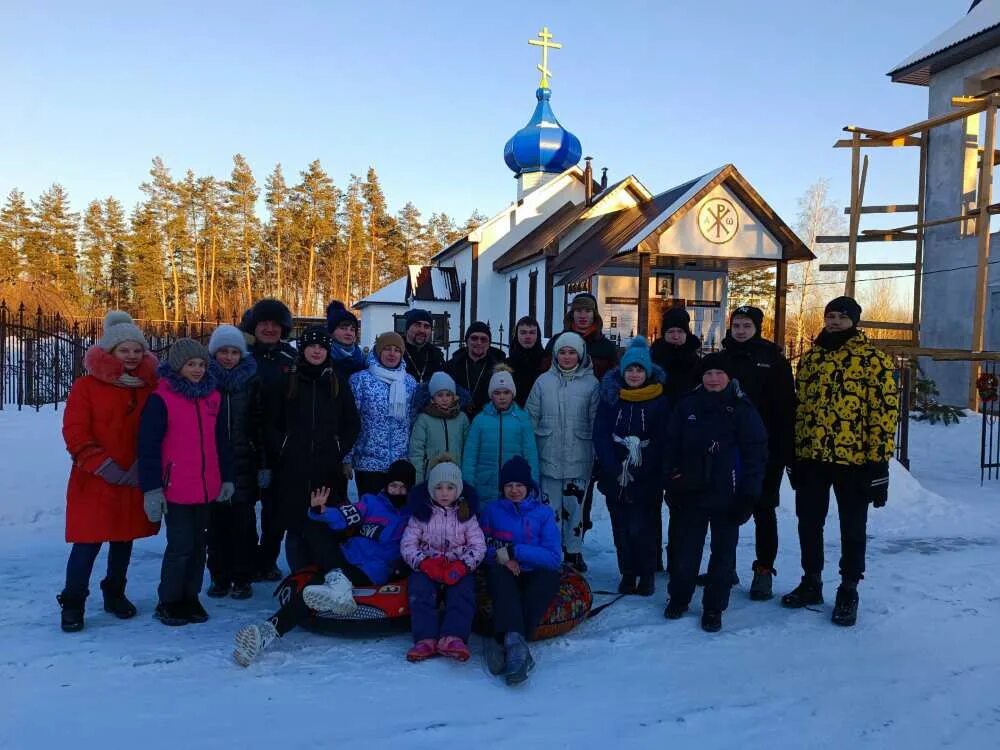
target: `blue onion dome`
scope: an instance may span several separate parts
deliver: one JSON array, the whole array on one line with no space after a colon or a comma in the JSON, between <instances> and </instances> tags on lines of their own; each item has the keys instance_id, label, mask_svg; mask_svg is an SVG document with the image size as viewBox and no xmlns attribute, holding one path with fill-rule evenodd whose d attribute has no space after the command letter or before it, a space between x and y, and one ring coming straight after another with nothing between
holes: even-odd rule
<instances>
[{"instance_id":1,"label":"blue onion dome","mask_svg":"<svg viewBox=\"0 0 1000 750\"><path fill-rule=\"evenodd\" d=\"M577 164L582 156L580 139L560 125L550 106L551 89L543 87L536 90L538 103L529 122L509 139L504 148L504 160L508 167L518 175L531 172L560 173Z\"/></svg>"}]
</instances>

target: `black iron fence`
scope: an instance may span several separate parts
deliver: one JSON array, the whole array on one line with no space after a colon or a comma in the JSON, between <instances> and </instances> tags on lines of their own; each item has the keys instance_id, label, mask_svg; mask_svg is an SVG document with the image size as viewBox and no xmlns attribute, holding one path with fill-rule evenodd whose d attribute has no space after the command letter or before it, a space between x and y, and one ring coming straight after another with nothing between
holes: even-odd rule
<instances>
[{"instance_id":1,"label":"black iron fence","mask_svg":"<svg viewBox=\"0 0 1000 750\"><path fill-rule=\"evenodd\" d=\"M1000 423L1000 362L993 360L981 362L980 373L977 380L977 388L979 393L982 415L980 464L981 462L981 483L987 479L993 480L1000 479L1000 435L997 428Z\"/></svg>"}]
</instances>

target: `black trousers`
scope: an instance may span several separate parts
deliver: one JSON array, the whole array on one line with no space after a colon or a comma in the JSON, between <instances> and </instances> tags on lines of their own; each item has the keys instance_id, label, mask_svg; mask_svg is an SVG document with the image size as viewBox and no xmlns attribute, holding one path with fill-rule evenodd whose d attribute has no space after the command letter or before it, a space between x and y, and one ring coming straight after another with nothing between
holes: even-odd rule
<instances>
[{"instance_id":1,"label":"black trousers","mask_svg":"<svg viewBox=\"0 0 1000 750\"><path fill-rule=\"evenodd\" d=\"M278 507L279 500L273 487L261 491L260 497L261 507L260 522L261 530L258 550L257 565L260 571L265 572L276 566L280 552L285 530Z\"/></svg>"},{"instance_id":2,"label":"black trousers","mask_svg":"<svg viewBox=\"0 0 1000 750\"><path fill-rule=\"evenodd\" d=\"M89 593L89 582L94 564L102 545L99 541L94 543L73 543L67 564L64 594L85 599ZM133 541L109 542L109 548L105 581L113 588L124 588L133 546Z\"/></svg>"},{"instance_id":3,"label":"black trousers","mask_svg":"<svg viewBox=\"0 0 1000 750\"><path fill-rule=\"evenodd\" d=\"M256 515L255 505L247 502L237 503L215 503L211 505L210 520L207 542L207 563L212 581L223 584L246 584L252 581L256 563L255 555L257 546Z\"/></svg>"},{"instance_id":4,"label":"black trousers","mask_svg":"<svg viewBox=\"0 0 1000 750\"><path fill-rule=\"evenodd\" d=\"M831 487L836 497L840 520L841 542L840 574L844 580L857 582L864 578L868 504L860 468L820 462L803 462L797 470L796 510L803 571L807 574L821 575L824 567L824 527L829 508Z\"/></svg>"},{"instance_id":5,"label":"black trousers","mask_svg":"<svg viewBox=\"0 0 1000 750\"><path fill-rule=\"evenodd\" d=\"M359 497L364 494L377 494L384 488L388 474L387 472L374 472L355 470L355 480Z\"/></svg>"},{"instance_id":6,"label":"black trousers","mask_svg":"<svg viewBox=\"0 0 1000 750\"><path fill-rule=\"evenodd\" d=\"M207 529L211 510L210 504L187 505L168 502L165 517L167 543L162 562L160 584L158 590L160 603L172 604L195 598L200 593L203 581L206 558Z\"/></svg>"},{"instance_id":7,"label":"black trousers","mask_svg":"<svg viewBox=\"0 0 1000 750\"><path fill-rule=\"evenodd\" d=\"M662 537L660 510L661 504L659 494L657 497L628 503L611 502L607 504L611 521L613 537L617 555L619 570L622 576L640 576L653 575L656 570L657 557L660 553L660 541Z\"/></svg>"},{"instance_id":8,"label":"black trousers","mask_svg":"<svg viewBox=\"0 0 1000 750\"><path fill-rule=\"evenodd\" d=\"M499 564L488 564L486 568L487 581L493 607L493 622L494 634L499 637L509 632L516 632L526 638L531 637L559 589L560 575L559 570L537 569L516 576L504 566Z\"/></svg>"},{"instance_id":9,"label":"black trousers","mask_svg":"<svg viewBox=\"0 0 1000 750\"><path fill-rule=\"evenodd\" d=\"M732 584L732 572L735 567L739 527L726 511L710 511L697 507L678 507L671 510L671 521L676 538L672 542L674 550L670 563L671 567L668 589L671 602L687 607L693 597L707 533L711 527L711 553L708 566L708 577L703 596L703 609L723 611L727 608Z\"/></svg>"},{"instance_id":10,"label":"black trousers","mask_svg":"<svg viewBox=\"0 0 1000 750\"><path fill-rule=\"evenodd\" d=\"M780 502L780 488L785 465L777 463L767 463L761 496L754 510L756 554L755 567L759 565L773 570L778 550L778 535L776 509Z\"/></svg>"}]
</instances>

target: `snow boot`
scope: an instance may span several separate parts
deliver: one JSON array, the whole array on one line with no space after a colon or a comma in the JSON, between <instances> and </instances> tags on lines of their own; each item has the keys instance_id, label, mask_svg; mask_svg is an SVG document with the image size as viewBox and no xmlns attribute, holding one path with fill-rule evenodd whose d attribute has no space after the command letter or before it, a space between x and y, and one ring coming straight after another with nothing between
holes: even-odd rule
<instances>
[{"instance_id":1,"label":"snow boot","mask_svg":"<svg viewBox=\"0 0 1000 750\"><path fill-rule=\"evenodd\" d=\"M781 602L782 606L788 608L802 608L807 606L823 604L822 585L822 578L817 574L807 574L802 577L800 584L790 592L782 597Z\"/></svg>"},{"instance_id":2,"label":"snow boot","mask_svg":"<svg viewBox=\"0 0 1000 750\"><path fill-rule=\"evenodd\" d=\"M228 582L217 581L213 580L206 593L210 598L223 598L229 595L230 590L230 586Z\"/></svg>"},{"instance_id":3,"label":"snow boot","mask_svg":"<svg viewBox=\"0 0 1000 750\"><path fill-rule=\"evenodd\" d=\"M857 591L857 584L844 581L839 587L836 594L836 598L831 620L835 624L846 627L855 626L857 619L857 613L859 602L859 597Z\"/></svg>"},{"instance_id":4,"label":"snow boot","mask_svg":"<svg viewBox=\"0 0 1000 750\"><path fill-rule=\"evenodd\" d=\"M632 575L623 575L617 589L618 593L624 595L628 595L636 593L636 577Z\"/></svg>"},{"instance_id":5,"label":"snow boot","mask_svg":"<svg viewBox=\"0 0 1000 750\"><path fill-rule=\"evenodd\" d=\"M124 580L121 584L114 584L104 579L100 584L103 595L103 606L105 611L113 614L120 619L129 619L133 617L137 614L137 609L128 599L124 594L125 584Z\"/></svg>"},{"instance_id":6,"label":"snow boot","mask_svg":"<svg viewBox=\"0 0 1000 750\"><path fill-rule=\"evenodd\" d=\"M718 610L704 610L701 620L701 626L704 631L712 633L720 631L722 626L722 612Z\"/></svg>"},{"instance_id":7,"label":"snow boot","mask_svg":"<svg viewBox=\"0 0 1000 750\"><path fill-rule=\"evenodd\" d=\"M250 583L237 583L233 582L231 593L230 595L232 599L239 600L243 600L251 598L253 595L253 590Z\"/></svg>"},{"instance_id":8,"label":"snow boot","mask_svg":"<svg viewBox=\"0 0 1000 750\"><path fill-rule=\"evenodd\" d=\"M159 602L154 612L154 617L159 620L165 625L173 627L187 625L190 621L188 614L186 605L180 602L170 603Z\"/></svg>"},{"instance_id":9,"label":"snow boot","mask_svg":"<svg viewBox=\"0 0 1000 750\"><path fill-rule=\"evenodd\" d=\"M524 638L520 633L510 632L505 635L504 646L506 658L505 680L508 685L517 685L522 683L528 678L528 674L534 666L534 662Z\"/></svg>"},{"instance_id":10,"label":"snow boot","mask_svg":"<svg viewBox=\"0 0 1000 750\"><path fill-rule=\"evenodd\" d=\"M696 579L696 585L700 587L707 585L709 576L707 572L698 575ZM740 579L735 569L732 574L732 580L731 585L735 587L740 584Z\"/></svg>"},{"instance_id":11,"label":"snow boot","mask_svg":"<svg viewBox=\"0 0 1000 750\"><path fill-rule=\"evenodd\" d=\"M755 563L753 567L754 574L749 593L750 599L756 601L763 601L770 600L773 596L773 578L775 571L771 568Z\"/></svg>"},{"instance_id":12,"label":"snow boot","mask_svg":"<svg viewBox=\"0 0 1000 750\"><path fill-rule=\"evenodd\" d=\"M236 635L233 656L234 660L241 666L246 667L279 636L273 623L269 620L259 624L248 624L241 628Z\"/></svg>"},{"instance_id":13,"label":"snow boot","mask_svg":"<svg viewBox=\"0 0 1000 750\"><path fill-rule=\"evenodd\" d=\"M462 639L456 636L443 636L437 641L436 648L437 653L447 657L453 658L461 662L467 661L470 657L470 652L468 647Z\"/></svg>"},{"instance_id":14,"label":"snow boot","mask_svg":"<svg viewBox=\"0 0 1000 750\"><path fill-rule=\"evenodd\" d=\"M337 615L346 616L352 615L357 610L358 606L353 597L353 587L350 581L340 569L334 569L326 573L323 584L305 586L302 593L303 600L310 609L317 612L332 612Z\"/></svg>"},{"instance_id":15,"label":"snow boot","mask_svg":"<svg viewBox=\"0 0 1000 750\"><path fill-rule=\"evenodd\" d=\"M419 662L429 659L437 654L437 642L433 639L423 639L414 644L406 653L407 660L411 662Z\"/></svg>"},{"instance_id":16,"label":"snow boot","mask_svg":"<svg viewBox=\"0 0 1000 750\"><path fill-rule=\"evenodd\" d=\"M183 604L189 623L200 624L205 622L209 619L209 615L200 602L196 594L195 596L186 600Z\"/></svg>"},{"instance_id":17,"label":"snow boot","mask_svg":"<svg viewBox=\"0 0 1000 750\"><path fill-rule=\"evenodd\" d=\"M566 553L565 558L565 562L568 564L578 572L583 573L588 571L588 567L583 557L582 553Z\"/></svg>"},{"instance_id":18,"label":"snow boot","mask_svg":"<svg viewBox=\"0 0 1000 750\"><path fill-rule=\"evenodd\" d=\"M655 587L654 576L650 575L640 576L634 593L645 597L652 596L655 591Z\"/></svg>"},{"instance_id":19,"label":"snow boot","mask_svg":"<svg viewBox=\"0 0 1000 750\"><path fill-rule=\"evenodd\" d=\"M498 676L504 673L506 666L506 653L502 641L498 640L499 636L484 638L484 651L488 669L491 675Z\"/></svg>"},{"instance_id":20,"label":"snow boot","mask_svg":"<svg viewBox=\"0 0 1000 750\"><path fill-rule=\"evenodd\" d=\"M682 605L675 603L672 601L668 601L664 612L664 616L666 619L675 620L680 619L688 609L687 605Z\"/></svg>"},{"instance_id":21,"label":"snow boot","mask_svg":"<svg viewBox=\"0 0 1000 750\"><path fill-rule=\"evenodd\" d=\"M57 596L57 601L61 608L61 629L65 632L77 632L83 629L84 625L84 614L86 597L78 597L62 593Z\"/></svg>"}]
</instances>

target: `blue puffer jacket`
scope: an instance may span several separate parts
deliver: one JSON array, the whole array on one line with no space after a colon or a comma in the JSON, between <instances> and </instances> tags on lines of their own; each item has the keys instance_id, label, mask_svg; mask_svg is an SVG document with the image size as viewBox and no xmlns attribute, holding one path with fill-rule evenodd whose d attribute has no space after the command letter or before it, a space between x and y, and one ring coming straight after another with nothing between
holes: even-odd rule
<instances>
[{"instance_id":1,"label":"blue puffer jacket","mask_svg":"<svg viewBox=\"0 0 1000 750\"><path fill-rule=\"evenodd\" d=\"M393 416L389 399L390 386L365 369L350 376L350 384L361 420L361 432L350 454L344 458L344 463L350 463L355 469L372 472L385 472L394 461L408 458L409 436L414 415L410 413L417 386L416 379L406 374L405 384L407 397L407 417L399 420ZM368 365L379 364L373 353L368 358ZM405 365L401 362L395 369L405 371Z\"/></svg>"},{"instance_id":2,"label":"blue puffer jacket","mask_svg":"<svg viewBox=\"0 0 1000 750\"><path fill-rule=\"evenodd\" d=\"M625 384L622 376L617 368L606 373L602 380L600 401L594 426L594 445L599 467L598 487L609 503L652 502L658 504L662 501L663 481L663 457L666 439L666 430L670 415L668 399L662 392L665 375L661 368L654 365L652 375L647 381L647 385L660 384L661 393L642 400L629 400L621 396ZM639 439L640 451L638 462L628 462L629 452L625 444L628 435Z\"/></svg>"},{"instance_id":3,"label":"blue puffer jacket","mask_svg":"<svg viewBox=\"0 0 1000 750\"><path fill-rule=\"evenodd\" d=\"M504 463L516 455L522 456L530 465L532 478L537 481L539 477L539 465L533 425L528 414L515 403L505 412L499 413L490 401L472 422L463 451L462 466L463 481L473 485L481 498L495 498L499 490L499 472Z\"/></svg>"},{"instance_id":4,"label":"blue puffer jacket","mask_svg":"<svg viewBox=\"0 0 1000 750\"><path fill-rule=\"evenodd\" d=\"M359 532L342 543L341 548L348 561L362 570L374 584L381 585L389 581L394 571L401 568L400 541L410 517L410 509L405 505L398 510L384 493L365 495L353 506L360 516L360 524L355 523ZM315 522L325 523L332 529L338 531L347 529L350 524L343 511L335 506L327 506L322 514L310 512L309 517Z\"/></svg>"},{"instance_id":5,"label":"blue puffer jacket","mask_svg":"<svg viewBox=\"0 0 1000 750\"><path fill-rule=\"evenodd\" d=\"M496 549L505 544L513 545L513 557L525 572L540 568L558 570L562 560L561 535L551 508L539 500L539 488L533 483L526 498L522 502L515 503L502 497L487 505L480 515L480 523L487 540L486 563L496 564Z\"/></svg>"}]
</instances>

